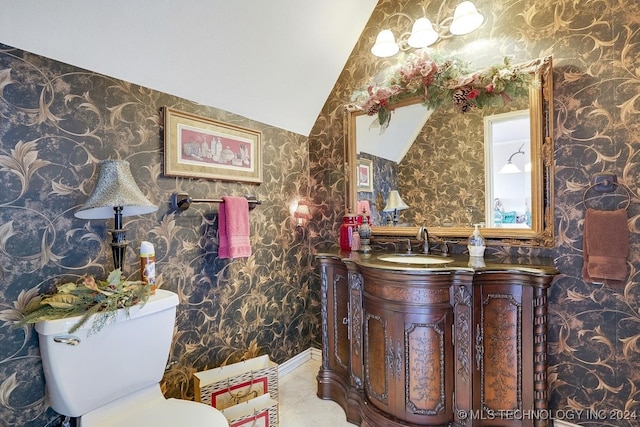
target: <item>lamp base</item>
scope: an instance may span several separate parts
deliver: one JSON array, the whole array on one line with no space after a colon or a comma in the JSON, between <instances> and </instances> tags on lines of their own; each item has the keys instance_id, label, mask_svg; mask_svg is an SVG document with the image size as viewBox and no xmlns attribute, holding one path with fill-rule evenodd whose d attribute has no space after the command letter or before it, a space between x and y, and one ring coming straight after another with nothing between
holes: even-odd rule
<instances>
[{"instance_id":1,"label":"lamp base","mask_svg":"<svg viewBox=\"0 0 640 427\"><path fill-rule=\"evenodd\" d=\"M398 226L399 222L399 213L397 209L394 209L392 220L393 226Z\"/></svg>"},{"instance_id":2,"label":"lamp base","mask_svg":"<svg viewBox=\"0 0 640 427\"><path fill-rule=\"evenodd\" d=\"M109 231L112 235L112 239L111 243L113 260L114 264L114 269L118 269L122 272L123 263L127 245L128 244L125 238L125 231L121 229L114 229Z\"/></svg>"}]
</instances>

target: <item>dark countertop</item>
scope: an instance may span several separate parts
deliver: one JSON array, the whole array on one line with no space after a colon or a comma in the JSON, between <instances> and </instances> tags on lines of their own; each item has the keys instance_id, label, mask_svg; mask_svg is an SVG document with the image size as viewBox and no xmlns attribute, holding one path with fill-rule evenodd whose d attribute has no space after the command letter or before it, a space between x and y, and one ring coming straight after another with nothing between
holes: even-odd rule
<instances>
[{"instance_id":1,"label":"dark countertop","mask_svg":"<svg viewBox=\"0 0 640 427\"><path fill-rule=\"evenodd\" d=\"M320 253L315 256L321 258L338 258L346 262L351 261L363 267L385 270L419 273L431 273L435 274L459 271L464 271L477 273L488 272L519 272L538 275L555 275L559 273L555 267L553 259L549 258L512 257L504 258L482 257L471 257L467 255L451 255L444 257L438 254L424 254L417 252L410 254L386 252L373 252L366 254L359 252L338 251L329 253ZM431 257L437 260L451 260L451 262L443 263L427 263L423 262L407 263L390 262L382 259L389 256L400 257Z\"/></svg>"}]
</instances>

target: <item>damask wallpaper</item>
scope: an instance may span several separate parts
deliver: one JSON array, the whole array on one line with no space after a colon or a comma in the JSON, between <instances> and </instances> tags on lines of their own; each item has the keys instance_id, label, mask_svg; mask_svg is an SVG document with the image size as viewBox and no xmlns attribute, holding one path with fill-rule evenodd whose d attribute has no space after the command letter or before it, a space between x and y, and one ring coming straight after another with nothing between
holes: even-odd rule
<instances>
[{"instance_id":1,"label":"damask wallpaper","mask_svg":"<svg viewBox=\"0 0 640 427\"><path fill-rule=\"evenodd\" d=\"M0 44L0 214L0 426L33 426L58 425L58 416L46 405L43 376L36 336L31 327L15 327L18 311L33 295L63 281L74 280L86 273L104 278L113 267L107 230L113 226L113 220L80 220L73 216L93 188L99 159L125 159L130 161L132 173L145 196L160 208L155 214L124 218L128 244L124 273L135 280L139 277L138 247L143 239L154 243L160 286L178 293L180 300L169 368L162 384L167 395L189 399L193 396L192 372L266 353L279 364L310 347L319 327L319 298L312 286L312 265L307 233L293 227L289 204L309 195L308 138L211 108L207 108L152 90L76 68ZM163 175L163 123L160 110L165 105L262 132L264 182L260 185L219 182L196 179L168 178ZM249 213L253 254L248 259L218 260L217 204L195 204L187 211L177 212L168 205L172 192L188 192L193 198L214 198L226 195L256 195L263 203ZM87 361L115 370L108 359Z\"/></svg>"},{"instance_id":2,"label":"damask wallpaper","mask_svg":"<svg viewBox=\"0 0 640 427\"><path fill-rule=\"evenodd\" d=\"M454 106L444 106L433 113L400 164L398 181L403 200L412 208L403 213L404 218L409 224L447 226L468 226L475 223L484 222L485 214L485 187L484 117L495 114L527 109L528 105L519 99L503 107L488 107L463 114L458 113ZM413 185L416 181L428 185Z\"/></svg>"},{"instance_id":3,"label":"damask wallpaper","mask_svg":"<svg viewBox=\"0 0 640 427\"><path fill-rule=\"evenodd\" d=\"M490 65L509 55L514 64L552 55L554 64L555 222L556 243L554 249L497 248L491 250L500 254L550 256L561 273L549 291L549 371L551 407L566 421L590 427L640 425L640 293L637 274L640 269L639 233L640 127L640 3L629 0L474 0L486 19L482 27L470 35L442 40L436 45L439 50L460 52L477 69ZM440 20L452 15L457 1L380 0L331 95L310 137L311 177L324 177L323 188L342 184L327 169L341 171L344 151L343 108L355 90L359 90L402 61L403 54L383 59L372 56L370 50L380 29L389 28L397 35L410 31L413 20L424 15L435 18L442 3ZM619 182L629 187L633 197L627 210L631 232L627 282L624 288L616 289L582 281L582 230L585 207L582 197L593 175L607 170L617 175ZM327 229L331 224L335 230L343 207L336 203L334 215L327 209ZM605 419L577 418L577 410L593 410L606 415ZM316 201L325 199L324 195L316 195Z\"/></svg>"},{"instance_id":4,"label":"damask wallpaper","mask_svg":"<svg viewBox=\"0 0 640 427\"><path fill-rule=\"evenodd\" d=\"M129 159L137 182L149 199L160 207L158 213L124 220L130 245L126 257L127 274L137 276L137 246L144 238L155 243L163 288L177 291L181 298L171 359L173 363L162 384L169 396L191 398L190 376L194 371L266 352L279 363L312 346L319 348L319 282L312 258L313 253L335 247L340 221L345 211L343 111L353 92L403 59L402 55L378 60L368 52L380 28L389 26L398 33L410 30L411 17L438 15L440 1L380 0L308 138L171 96L0 45L0 253L0 426L56 426L59 418L45 403L44 384L36 338L30 328L14 328L18 310L33 294L86 273L105 275L111 262L106 235L111 221L83 221L72 216L91 190L98 160L109 158ZM582 409L635 411L640 417L640 328L638 274L640 267L638 221L640 90L640 4L630 0L475 0L487 20L481 28L468 36L443 40L437 48L462 51L475 67L487 66L509 54L516 63L552 54L554 63L555 220L556 242L554 249L496 248L499 254L552 256L561 273L550 290L549 369L551 408L570 412ZM264 184L253 185L164 177L162 173L162 131L160 109L163 104L263 132ZM628 280L624 288L614 289L582 281L582 223L585 211L583 196L593 174L611 170L634 194L628 212L631 233ZM217 205L194 205L188 212L176 213L168 205L169 195L183 190L198 198L255 193L264 203L250 213L253 254L247 261L217 259ZM313 218L303 234L292 227L288 204L304 196L313 200ZM609 418L567 420L585 426L639 426L640 421L628 418L620 420ZM439 19L452 14L455 1L445 1Z\"/></svg>"}]
</instances>

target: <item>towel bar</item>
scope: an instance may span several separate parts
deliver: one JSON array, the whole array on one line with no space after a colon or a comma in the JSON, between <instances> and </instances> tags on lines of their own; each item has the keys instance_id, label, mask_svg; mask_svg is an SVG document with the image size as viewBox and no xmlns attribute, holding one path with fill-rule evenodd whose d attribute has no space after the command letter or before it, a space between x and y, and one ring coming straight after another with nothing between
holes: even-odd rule
<instances>
[{"instance_id":1,"label":"towel bar","mask_svg":"<svg viewBox=\"0 0 640 427\"><path fill-rule=\"evenodd\" d=\"M220 198L204 199L196 199L192 198L186 193L173 193L171 197L171 208L183 211L188 209L192 203L223 203L223 200ZM254 195L248 195L243 197L248 199L249 210L253 209L258 205L262 204L262 201L257 199Z\"/></svg>"},{"instance_id":2,"label":"towel bar","mask_svg":"<svg viewBox=\"0 0 640 427\"><path fill-rule=\"evenodd\" d=\"M624 185L617 182L617 178L615 174L602 173L594 175L593 182L583 193L583 204L587 209L587 193L591 190L601 193L610 193L615 191L615 187L622 188L626 193L627 200L624 209L626 210L630 205L631 199L632 197L630 189Z\"/></svg>"}]
</instances>

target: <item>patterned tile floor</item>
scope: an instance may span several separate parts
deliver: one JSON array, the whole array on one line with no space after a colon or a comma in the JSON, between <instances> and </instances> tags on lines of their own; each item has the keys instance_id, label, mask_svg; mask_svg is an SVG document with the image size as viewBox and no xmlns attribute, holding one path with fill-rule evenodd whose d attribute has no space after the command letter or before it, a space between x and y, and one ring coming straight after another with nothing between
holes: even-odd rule
<instances>
[{"instance_id":1,"label":"patterned tile floor","mask_svg":"<svg viewBox=\"0 0 640 427\"><path fill-rule=\"evenodd\" d=\"M289 373L279 378L279 427L354 427L355 425L347 422L345 414L341 407L336 402L319 399L316 394L316 378L321 362L312 358Z\"/></svg>"}]
</instances>

